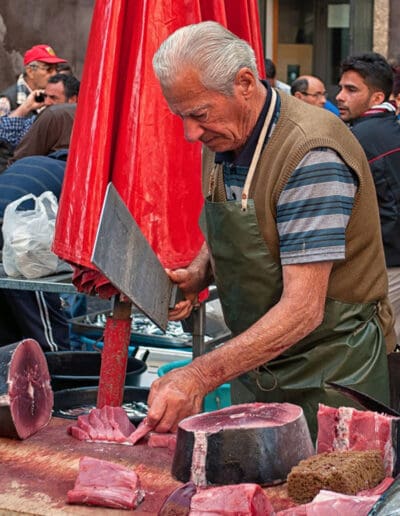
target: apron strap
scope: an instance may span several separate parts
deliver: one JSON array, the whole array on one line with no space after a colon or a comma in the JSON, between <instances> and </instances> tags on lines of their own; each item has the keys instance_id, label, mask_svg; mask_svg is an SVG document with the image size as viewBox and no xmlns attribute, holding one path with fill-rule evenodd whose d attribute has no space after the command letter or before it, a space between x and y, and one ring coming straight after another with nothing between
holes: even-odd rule
<instances>
[{"instance_id":1,"label":"apron strap","mask_svg":"<svg viewBox=\"0 0 400 516\"><path fill-rule=\"evenodd\" d=\"M242 207L242 211L246 211L249 191L251 184L259 158L261 154L263 146L270 123L275 110L276 103L277 99L277 95L274 89L271 88L272 95L270 104L266 118L257 142L256 148L252 159L246 179L242 194L242 198L241 203Z\"/></svg>"}]
</instances>

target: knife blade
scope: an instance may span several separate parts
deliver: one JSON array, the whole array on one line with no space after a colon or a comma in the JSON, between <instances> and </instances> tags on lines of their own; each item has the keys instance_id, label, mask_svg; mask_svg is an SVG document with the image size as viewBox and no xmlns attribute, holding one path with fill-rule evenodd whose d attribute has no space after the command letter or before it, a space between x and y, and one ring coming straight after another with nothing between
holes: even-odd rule
<instances>
[{"instance_id":1,"label":"knife blade","mask_svg":"<svg viewBox=\"0 0 400 516\"><path fill-rule=\"evenodd\" d=\"M109 182L104 201L92 255L91 261L113 285L130 299L136 307L148 317L160 328L165 332L168 322L168 311L180 300L184 298L181 290L169 278L164 268L113 184Z\"/></svg>"},{"instance_id":2,"label":"knife blade","mask_svg":"<svg viewBox=\"0 0 400 516\"><path fill-rule=\"evenodd\" d=\"M384 404L371 396L357 390L351 387L341 384L334 382L326 382L326 385L328 385L339 392L340 392L349 398L357 402L361 405L368 410L398 417L400 416L400 412Z\"/></svg>"}]
</instances>

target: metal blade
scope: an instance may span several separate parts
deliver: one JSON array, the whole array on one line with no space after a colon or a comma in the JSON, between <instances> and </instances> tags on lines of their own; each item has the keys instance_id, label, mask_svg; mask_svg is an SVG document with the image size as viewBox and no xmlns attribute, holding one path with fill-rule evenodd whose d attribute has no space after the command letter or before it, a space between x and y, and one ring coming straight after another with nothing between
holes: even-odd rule
<instances>
[{"instance_id":1,"label":"metal blade","mask_svg":"<svg viewBox=\"0 0 400 516\"><path fill-rule=\"evenodd\" d=\"M326 382L326 384L330 386L334 389L340 392L351 399L357 402L365 408L372 411L394 416L400 416L400 412L399 412L368 395L350 387L332 382Z\"/></svg>"},{"instance_id":2,"label":"metal blade","mask_svg":"<svg viewBox=\"0 0 400 516\"><path fill-rule=\"evenodd\" d=\"M108 184L92 256L91 261L113 285L130 299L136 307L154 322L158 326L165 331L168 323L168 309L175 305L176 286L170 280L157 256L154 252L125 204L112 183Z\"/></svg>"}]
</instances>

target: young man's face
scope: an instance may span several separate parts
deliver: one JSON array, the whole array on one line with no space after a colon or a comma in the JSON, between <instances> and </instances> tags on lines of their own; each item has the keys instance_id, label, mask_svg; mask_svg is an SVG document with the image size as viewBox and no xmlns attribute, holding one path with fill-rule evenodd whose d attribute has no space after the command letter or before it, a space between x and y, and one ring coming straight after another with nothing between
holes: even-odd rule
<instances>
[{"instance_id":1,"label":"young man's face","mask_svg":"<svg viewBox=\"0 0 400 516\"><path fill-rule=\"evenodd\" d=\"M343 73L340 80L339 85L340 90L336 97L337 105L342 120L347 122L357 118L370 108L376 103L375 96L376 98L375 92L371 91L360 74L354 71L348 71Z\"/></svg>"}]
</instances>

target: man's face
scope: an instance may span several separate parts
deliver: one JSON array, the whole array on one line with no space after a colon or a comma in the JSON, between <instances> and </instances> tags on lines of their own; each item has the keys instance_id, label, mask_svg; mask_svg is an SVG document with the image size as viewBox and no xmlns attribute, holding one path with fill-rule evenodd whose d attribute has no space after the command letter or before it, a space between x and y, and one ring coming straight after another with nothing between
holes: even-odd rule
<instances>
[{"instance_id":1,"label":"man's face","mask_svg":"<svg viewBox=\"0 0 400 516\"><path fill-rule=\"evenodd\" d=\"M171 87L163 88L163 93L172 112L180 117L183 121L185 139L190 142L200 141L214 152L221 152L231 150L238 150L243 147L251 131L251 121L250 110L245 99L240 93L240 87L235 84L233 96L226 96L218 92L207 90L200 82L197 71L193 70L186 70L179 75Z\"/></svg>"},{"instance_id":2,"label":"man's face","mask_svg":"<svg viewBox=\"0 0 400 516\"><path fill-rule=\"evenodd\" d=\"M325 89L325 85L318 79L311 76L308 80L308 85L307 92L301 94L301 99L307 103L318 106L319 107L323 107L326 101L327 94Z\"/></svg>"},{"instance_id":3,"label":"man's face","mask_svg":"<svg viewBox=\"0 0 400 516\"><path fill-rule=\"evenodd\" d=\"M44 94L45 98L45 105L47 106L51 105L56 104L66 103L67 101L63 82L56 83L48 83L45 88Z\"/></svg>"},{"instance_id":4,"label":"man's face","mask_svg":"<svg viewBox=\"0 0 400 516\"><path fill-rule=\"evenodd\" d=\"M348 71L343 73L340 80L339 85L340 90L336 97L337 105L342 120L347 122L357 118L375 104L375 94L369 89L361 75L354 71Z\"/></svg>"},{"instance_id":5,"label":"man's face","mask_svg":"<svg viewBox=\"0 0 400 516\"><path fill-rule=\"evenodd\" d=\"M38 62L38 64L30 67L28 64L27 72L30 82L32 89L45 89L48 80L51 76L56 74L56 65L46 63L42 62Z\"/></svg>"}]
</instances>

